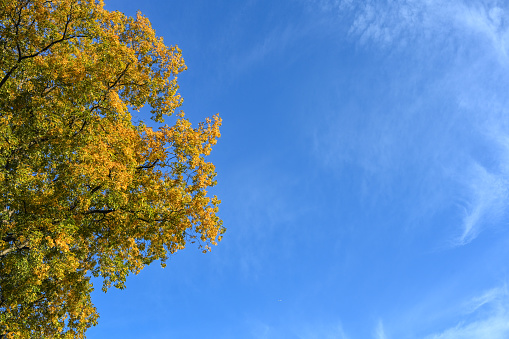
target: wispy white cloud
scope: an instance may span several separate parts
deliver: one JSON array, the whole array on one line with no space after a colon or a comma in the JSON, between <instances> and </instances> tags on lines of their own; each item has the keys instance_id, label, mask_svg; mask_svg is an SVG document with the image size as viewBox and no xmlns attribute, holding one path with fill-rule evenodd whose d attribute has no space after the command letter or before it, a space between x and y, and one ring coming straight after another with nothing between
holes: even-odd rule
<instances>
[{"instance_id":1,"label":"wispy white cloud","mask_svg":"<svg viewBox=\"0 0 509 339\"><path fill-rule=\"evenodd\" d=\"M509 62L508 54L509 42L509 22L507 22L507 8L500 7L497 2L491 1L489 2L479 2L475 5L468 5L459 4L454 7L453 16L458 27L464 29L464 32L470 32L479 34L490 42L493 49L497 54L501 62L507 66Z\"/></svg>"},{"instance_id":2,"label":"wispy white cloud","mask_svg":"<svg viewBox=\"0 0 509 339\"><path fill-rule=\"evenodd\" d=\"M479 311L483 307L487 307L495 305L498 305L497 309L502 305L504 305L505 300L507 300L509 296L508 293L507 288L504 284L503 286L496 287L486 291L466 302L463 307L466 314L470 314Z\"/></svg>"},{"instance_id":3,"label":"wispy white cloud","mask_svg":"<svg viewBox=\"0 0 509 339\"><path fill-rule=\"evenodd\" d=\"M477 339L481 338L502 339L509 337L509 292L505 284L478 294L456 305L449 305L446 309L436 310L447 321L441 321L435 317L431 324L432 328L437 328L436 323L442 323L441 329L428 332L419 324L420 320L416 315L409 318L407 314L401 313L399 321L392 319L390 330L406 338L417 338L415 330L424 331L420 338L431 339ZM342 339L359 338L359 335L347 335L340 322L324 326L315 324L301 324L295 328L297 338L304 339ZM373 331L373 339L390 339L383 321L379 319Z\"/></svg>"},{"instance_id":4,"label":"wispy white cloud","mask_svg":"<svg viewBox=\"0 0 509 339\"><path fill-rule=\"evenodd\" d=\"M375 339L387 339L387 337L385 333L384 326L382 320L379 320L379 321L376 327L375 335Z\"/></svg>"},{"instance_id":5,"label":"wispy white cloud","mask_svg":"<svg viewBox=\"0 0 509 339\"><path fill-rule=\"evenodd\" d=\"M507 8L504 8L503 2L490 0L484 1L471 1L467 2L462 0L447 1L433 0L393 0L379 1L371 0L355 3L350 0L321 0L317 2L324 11L338 10L344 16L354 14L349 33L358 38L361 43L373 43L387 47L405 46L411 41L422 39L430 39L438 42L442 39L449 39L451 35L478 34L490 41L493 47L507 62L509 43L509 24L507 18Z\"/></svg>"},{"instance_id":6,"label":"wispy white cloud","mask_svg":"<svg viewBox=\"0 0 509 339\"><path fill-rule=\"evenodd\" d=\"M461 232L453 241L453 245L463 245L468 243L475 239L485 224L496 221L502 216L507 204L508 186L507 180L509 173L490 173L487 168L474 161L473 160L467 173L466 178L464 178L464 184L467 188L469 192L468 199L464 205L463 226Z\"/></svg>"},{"instance_id":7,"label":"wispy white cloud","mask_svg":"<svg viewBox=\"0 0 509 339\"><path fill-rule=\"evenodd\" d=\"M505 339L509 334L509 316L506 314L497 314L487 319L465 324L460 324L441 333L426 337L429 339L476 339L480 338L501 339Z\"/></svg>"},{"instance_id":8,"label":"wispy white cloud","mask_svg":"<svg viewBox=\"0 0 509 339\"><path fill-rule=\"evenodd\" d=\"M339 112L333 113L331 134L317 132L317 148L326 164L335 166L339 163L353 163L369 173L384 177L399 176L394 170L403 166L401 161L420 162L415 157L427 160L421 165L428 169L428 183L437 188L455 182L459 187L451 188L448 196L427 197L426 205L435 203L437 208L444 205L444 200L458 201L462 220L460 227L454 231L450 242L453 246L464 245L474 240L487 226L499 220L506 213L509 190L509 127L500 121L509 120L505 86L509 81L509 25L507 4L499 1L468 1L410 0L376 1L372 0L356 3L349 1L322 1L320 3L323 10L341 9L343 19L353 17L348 32L359 44L372 50L389 51L394 57L410 56L415 67L405 74L396 74L389 80L395 94L393 107L386 107L393 112L361 112L365 120L355 125L351 117ZM439 88L435 91L422 91L413 95L414 102L402 108L402 99L412 95L410 77L415 77L427 88ZM472 149L480 145L483 150L476 153L489 153L489 162L482 158L487 154L473 154ZM438 114L431 112L441 105L449 106ZM428 120L420 119L422 115L429 116ZM347 126L338 133L338 126ZM418 154L411 154L412 150L418 150Z\"/></svg>"},{"instance_id":9,"label":"wispy white cloud","mask_svg":"<svg viewBox=\"0 0 509 339\"><path fill-rule=\"evenodd\" d=\"M470 338L475 339L480 338L501 339L509 337L509 295L505 287L499 287L485 292L479 296L473 298L464 305L462 311L464 319L460 320L457 324L451 327L430 335L425 339L466 339Z\"/></svg>"},{"instance_id":10,"label":"wispy white cloud","mask_svg":"<svg viewBox=\"0 0 509 339\"><path fill-rule=\"evenodd\" d=\"M507 212L507 202L509 195L509 128L507 122L509 118L508 102L503 93L477 88L465 89L459 96L460 109L466 110L472 118L472 129L476 130L476 139L478 150L470 153L467 160L456 168L451 173L464 188L464 200L461 204L463 211L463 221L462 230L453 241L453 245L464 245L475 239L480 232L488 225L492 225L500 221ZM464 99L465 95L476 99ZM482 77L477 76L478 81L482 81Z\"/></svg>"}]
</instances>

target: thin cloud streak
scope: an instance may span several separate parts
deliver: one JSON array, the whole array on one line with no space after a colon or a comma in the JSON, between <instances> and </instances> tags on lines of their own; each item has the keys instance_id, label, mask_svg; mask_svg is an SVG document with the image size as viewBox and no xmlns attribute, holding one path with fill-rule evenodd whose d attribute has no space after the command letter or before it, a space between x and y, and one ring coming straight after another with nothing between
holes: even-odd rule
<instances>
[{"instance_id":1,"label":"thin cloud streak","mask_svg":"<svg viewBox=\"0 0 509 339\"><path fill-rule=\"evenodd\" d=\"M483 307L488 307L494 304L503 305L504 299L508 298L507 286L503 285L504 286L497 287L486 291L480 295L473 298L465 304L465 313L470 314L475 312L479 310Z\"/></svg>"},{"instance_id":2,"label":"thin cloud streak","mask_svg":"<svg viewBox=\"0 0 509 339\"><path fill-rule=\"evenodd\" d=\"M469 110L480 112L476 115L483 117L475 119L480 139L484 139L486 152L489 156L489 160L479 161L480 156L471 155L465 166L466 170L457 169L455 175L459 183L466 188L467 199L463 205L463 230L452 243L458 246L467 244L476 238L486 225L493 224L501 219L507 212L507 199L509 195L509 130L505 122L509 117L509 112L499 107L507 105L497 92L495 99L491 98L495 103L489 101L488 96L486 99L470 103ZM472 91L471 96L476 95Z\"/></svg>"},{"instance_id":3,"label":"thin cloud streak","mask_svg":"<svg viewBox=\"0 0 509 339\"><path fill-rule=\"evenodd\" d=\"M471 339L481 338L500 339L507 338L509 334L509 295L504 285L485 292L481 295L472 299L466 303L462 311L465 315L464 318L469 319L460 321L457 325L446 329L440 332L426 336L426 339L456 339L460 338L464 339L473 338Z\"/></svg>"},{"instance_id":4,"label":"thin cloud streak","mask_svg":"<svg viewBox=\"0 0 509 339\"><path fill-rule=\"evenodd\" d=\"M384 326L382 320L380 320L377 325L376 329L375 338L378 339L387 339L387 337L385 333Z\"/></svg>"},{"instance_id":5,"label":"thin cloud streak","mask_svg":"<svg viewBox=\"0 0 509 339\"><path fill-rule=\"evenodd\" d=\"M509 173L498 174L489 172L486 168L478 163L473 161L469 175L464 183L470 189L470 199L464 207L463 228L461 234L453 241L453 245L459 246L467 244L477 237L481 230L483 224L498 220L503 215L507 199L507 191L508 189L506 181Z\"/></svg>"}]
</instances>

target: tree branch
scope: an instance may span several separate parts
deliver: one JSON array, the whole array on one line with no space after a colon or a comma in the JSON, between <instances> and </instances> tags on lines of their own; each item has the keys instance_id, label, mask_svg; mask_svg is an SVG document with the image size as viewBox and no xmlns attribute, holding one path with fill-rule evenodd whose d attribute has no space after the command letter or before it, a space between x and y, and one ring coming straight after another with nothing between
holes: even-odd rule
<instances>
[{"instance_id":1,"label":"tree branch","mask_svg":"<svg viewBox=\"0 0 509 339\"><path fill-rule=\"evenodd\" d=\"M116 209L112 209L104 210L92 209L94 210L89 210L82 213L86 215L93 214L108 214L116 211Z\"/></svg>"},{"instance_id":2,"label":"tree branch","mask_svg":"<svg viewBox=\"0 0 509 339\"><path fill-rule=\"evenodd\" d=\"M0 252L0 258L4 257L10 253L14 251L20 250L23 249L29 249L30 247L28 246L29 242L28 240L18 245L14 244L14 247L9 248L4 250Z\"/></svg>"},{"instance_id":3,"label":"tree branch","mask_svg":"<svg viewBox=\"0 0 509 339\"><path fill-rule=\"evenodd\" d=\"M159 160L160 159L156 159L155 161L150 164L144 165L143 165L136 167L136 170L147 169L153 168L157 163Z\"/></svg>"}]
</instances>

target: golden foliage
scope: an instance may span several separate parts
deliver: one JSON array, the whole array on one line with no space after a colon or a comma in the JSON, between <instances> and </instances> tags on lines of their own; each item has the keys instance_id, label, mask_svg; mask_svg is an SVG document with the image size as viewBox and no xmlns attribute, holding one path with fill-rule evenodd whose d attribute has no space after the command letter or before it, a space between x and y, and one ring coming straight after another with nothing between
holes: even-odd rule
<instances>
[{"instance_id":1,"label":"golden foliage","mask_svg":"<svg viewBox=\"0 0 509 339\"><path fill-rule=\"evenodd\" d=\"M153 130L142 123L134 124L129 113L149 105L154 120L161 123L181 105L182 99L178 93L177 75L186 68L179 47L165 45L162 39L156 36L147 18L139 14L135 18L104 10L102 0L0 0L0 205L0 335L15 338L82 338L89 327L96 324L98 315L90 299L92 288L90 276L102 277L104 291L112 285L122 289L127 275L156 260L164 262L168 255L182 248L190 241L198 241L204 252L221 239L224 228L216 215L219 199L207 197L207 188L215 185L215 167L205 159L219 136L220 119L217 115L194 128L181 112L174 125Z\"/></svg>"}]
</instances>

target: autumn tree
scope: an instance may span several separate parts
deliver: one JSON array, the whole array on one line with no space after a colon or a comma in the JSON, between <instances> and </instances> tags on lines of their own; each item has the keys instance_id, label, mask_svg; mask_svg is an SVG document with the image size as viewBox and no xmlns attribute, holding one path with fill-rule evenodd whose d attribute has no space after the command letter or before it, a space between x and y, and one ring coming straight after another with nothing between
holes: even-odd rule
<instances>
[{"instance_id":1,"label":"autumn tree","mask_svg":"<svg viewBox=\"0 0 509 339\"><path fill-rule=\"evenodd\" d=\"M145 266L156 260L163 262L173 253L194 240L204 252L220 240L224 228L216 215L219 199L207 197L207 189L215 184L215 167L205 159L219 136L220 119L217 115L194 128L178 109L183 100L177 92L177 75L186 68L179 47L165 45L162 38L156 36L148 20L140 14L133 18L120 13L105 10L101 0L0 0L0 333L0 337L23 338L82 338L87 328L96 324L98 316L90 298L92 289L91 276L103 278L103 291L112 286L122 288L128 274L137 273ZM152 118L162 126L154 130L141 122L134 123L130 113L149 106ZM174 125L162 125L165 117L175 113Z\"/></svg>"}]
</instances>

